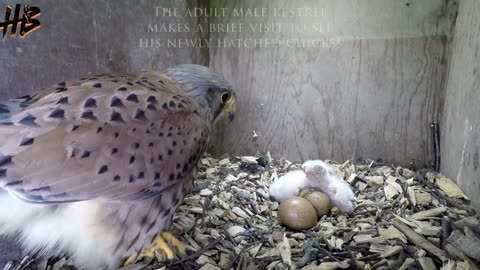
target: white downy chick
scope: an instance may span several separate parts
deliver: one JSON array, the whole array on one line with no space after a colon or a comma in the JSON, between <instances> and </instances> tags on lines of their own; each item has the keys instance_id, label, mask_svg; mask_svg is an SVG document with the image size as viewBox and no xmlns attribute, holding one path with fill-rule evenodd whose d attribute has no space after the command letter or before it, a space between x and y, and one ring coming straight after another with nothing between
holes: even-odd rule
<instances>
[{"instance_id":1,"label":"white downy chick","mask_svg":"<svg viewBox=\"0 0 480 270\"><path fill-rule=\"evenodd\" d=\"M305 174L303 170L295 170L287 173L271 184L269 188L269 194L271 198L276 201L281 202L286 199L293 196L297 196L299 194L300 190L306 187L309 187L309 183L312 181L308 181Z\"/></svg>"},{"instance_id":2,"label":"white downy chick","mask_svg":"<svg viewBox=\"0 0 480 270\"><path fill-rule=\"evenodd\" d=\"M311 160L303 163L302 168L306 175L306 178L309 186L315 187L326 193L329 197L333 207L338 207L343 213L352 213L355 208L355 196L349 184L336 174L332 167L320 160Z\"/></svg>"}]
</instances>

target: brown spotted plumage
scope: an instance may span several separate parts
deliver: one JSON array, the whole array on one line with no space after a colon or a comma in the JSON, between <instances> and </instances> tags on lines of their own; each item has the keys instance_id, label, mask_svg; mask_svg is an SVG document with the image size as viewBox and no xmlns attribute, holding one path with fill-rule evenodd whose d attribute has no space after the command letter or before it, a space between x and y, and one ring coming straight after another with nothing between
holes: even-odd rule
<instances>
[{"instance_id":1,"label":"brown spotted plumage","mask_svg":"<svg viewBox=\"0 0 480 270\"><path fill-rule=\"evenodd\" d=\"M209 68L193 65L183 65L158 72L142 72L120 75L102 75L56 84L29 97L25 97L0 104L0 150L0 186L10 194L0 196L0 232L7 234L18 232L22 234L23 244L29 249L40 249L46 254L69 253L77 265L93 269L116 267L121 259L133 252L140 252L148 246L158 231L168 229L173 213L191 187L197 163L207 146L211 125L224 112L233 115L235 99L229 84ZM58 233L40 235L45 226L66 226L71 228L59 229ZM4 205L9 203L19 216L15 221L10 220L15 214Z\"/></svg>"}]
</instances>

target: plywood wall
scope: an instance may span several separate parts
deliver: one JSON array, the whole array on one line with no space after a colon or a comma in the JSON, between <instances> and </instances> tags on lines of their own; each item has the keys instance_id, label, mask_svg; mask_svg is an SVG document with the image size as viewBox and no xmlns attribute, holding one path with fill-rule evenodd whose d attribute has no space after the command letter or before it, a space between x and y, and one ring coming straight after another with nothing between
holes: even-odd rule
<instances>
[{"instance_id":1,"label":"plywood wall","mask_svg":"<svg viewBox=\"0 0 480 270\"><path fill-rule=\"evenodd\" d=\"M440 118L446 72L447 39L450 22L446 16L447 0L404 1L390 0L351 1L347 0L308 0L298 1L276 0L246 1L208 0L187 1L169 0L116 1L110 0L61 1L45 0L41 1L18 1L19 3L36 5L41 8L41 28L24 39L8 38L0 43L0 71L3 80L0 86L0 97L4 99L24 95L55 82L90 74L156 69L183 63L208 64L224 73L236 88L239 97L238 118L226 129L219 127L211 141L213 153L237 155L269 150L277 158L283 157L297 161L313 158L342 160L360 158L382 158L386 161L407 166L413 159L418 167L426 165L431 157L431 147L429 123ZM148 24L177 23L203 24L213 31L179 33L149 31ZM155 6L179 9L181 14L187 8L216 8L224 10L210 16L155 16ZM276 41L288 39L304 41L316 40L316 44L251 48L246 44L238 46L218 42L262 40ZM208 40L211 46L175 47L158 47L157 42L163 43L168 39ZM274 29L271 24L283 24L300 28L292 31ZM247 29L240 31L233 24L256 25L255 31ZM285 14L269 14L273 8L289 8ZM316 26L315 32L301 31L303 25L308 28ZM4 0L0 0L1 7L14 3ZM259 136L253 141L253 130ZM267 9L267 14L261 14L261 9ZM236 14L241 8L244 14Z\"/></svg>"},{"instance_id":2,"label":"plywood wall","mask_svg":"<svg viewBox=\"0 0 480 270\"><path fill-rule=\"evenodd\" d=\"M470 196L475 207L480 209L480 157L480 54L480 2L473 0L459 1L459 11L454 33L454 38L449 75L447 80L444 121L442 141L442 155L441 171L448 176L456 181L465 192Z\"/></svg>"},{"instance_id":3,"label":"plywood wall","mask_svg":"<svg viewBox=\"0 0 480 270\"><path fill-rule=\"evenodd\" d=\"M208 38L208 33L196 32L179 33L154 31L149 30L149 25L174 23L207 24L207 18L203 17L170 16L163 14L156 15L156 6L169 9L177 8L181 12L192 6L201 7L206 1L185 1L167 0L163 1L147 0L138 1L92 0L77 1L69 0L15 1L0 0L0 13L4 14L6 6L21 3L40 7L41 13L39 18L41 28L24 39L10 37L0 42L0 72L2 80L0 84L0 99L21 96L56 82L92 74L157 69L183 63L194 63L208 65L208 48L165 47L166 39ZM157 44L164 44L162 48Z\"/></svg>"},{"instance_id":4,"label":"plywood wall","mask_svg":"<svg viewBox=\"0 0 480 270\"><path fill-rule=\"evenodd\" d=\"M224 72L226 77L232 81L239 95L238 117L233 126L220 134L214 144L218 153L225 151L235 154L250 154L256 151L271 151L272 155L298 161L314 158L343 160L361 158L382 158L386 161L406 165L413 159L418 167L425 166L431 157L431 148L429 122L438 120L442 105L443 89L446 70L448 21L445 17L446 0L414 1L380 0L360 1L308 0L298 1L276 0L249 0L243 1L211 0L211 8L225 8L226 15L209 19L212 24L246 24L245 31L211 32L210 39L213 44L220 44L210 49L210 65ZM319 45L311 47L301 45L296 47L281 46L264 48L252 47L251 43L225 46L224 40L254 40L272 39L323 40ZM238 16L238 11L271 9L281 7L289 9L322 9L321 14L315 17L305 15L287 16L270 14L247 17ZM287 25L286 30L279 33L267 33L249 29L248 24L270 25L279 23ZM289 31L288 25L312 25L322 23L324 32L310 32ZM252 136L254 130L258 136L255 141Z\"/></svg>"}]
</instances>

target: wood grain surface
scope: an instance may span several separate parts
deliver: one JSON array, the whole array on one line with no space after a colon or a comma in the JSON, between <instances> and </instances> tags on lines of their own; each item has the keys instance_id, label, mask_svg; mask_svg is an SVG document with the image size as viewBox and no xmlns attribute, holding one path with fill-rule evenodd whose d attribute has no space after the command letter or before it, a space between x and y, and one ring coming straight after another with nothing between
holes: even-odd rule
<instances>
[{"instance_id":1,"label":"wood grain surface","mask_svg":"<svg viewBox=\"0 0 480 270\"><path fill-rule=\"evenodd\" d=\"M157 40L163 44L169 39L208 38L208 33L194 32L181 33L153 31L148 26L174 23L207 24L207 18L182 16L181 17L169 16L160 13L156 16L156 6L184 11L189 7L206 5L205 1L185 1L167 0L163 1L147 0L138 1L92 0L75 1L71 0L61 1L52 0L32 1L19 0L14 3L7 0L0 0L0 14L4 13L4 7L18 3L38 6L42 12L38 18L42 27L23 39L9 37L0 42L0 72L2 76L0 87L0 99L11 98L24 95L57 82L92 74L111 73L118 73L130 71L153 70L185 63L194 63L208 65L208 48L171 46L167 48L156 45Z\"/></svg>"},{"instance_id":2,"label":"wood grain surface","mask_svg":"<svg viewBox=\"0 0 480 270\"><path fill-rule=\"evenodd\" d=\"M479 53L480 47L480 2L473 0L460 1L458 16L455 31L446 94L444 118L443 125L441 129L442 135L441 154L442 158L441 167L442 172L457 182L465 193L470 197L474 206L480 210L480 171L479 167L480 139L480 78L479 74L480 66L480 57Z\"/></svg>"},{"instance_id":3,"label":"wood grain surface","mask_svg":"<svg viewBox=\"0 0 480 270\"><path fill-rule=\"evenodd\" d=\"M418 168L426 165L431 158L429 122L439 119L443 101L446 74L449 21L445 15L448 1L440 0L411 1L373 0L362 2L323 0L289 1L285 0L239 1L216 0L206 1L118 1L108 0L62 1L45 0L41 2L19 1L41 7L41 28L24 39L7 38L0 44L0 70L3 82L0 86L0 95L3 99L24 95L55 82L91 74L137 70L157 69L182 63L209 64L223 73L234 84L239 96L238 118L226 129L218 129L211 143L213 153L237 155L270 150L275 157L284 157L295 161L316 158L340 160L362 158L382 158L386 161L407 166L413 158ZM229 39L250 40L321 40L317 46L277 46L265 48L221 47L216 42ZM224 25L224 31L176 33L148 32L148 23L182 23ZM208 17L181 17L155 16L154 6L184 8L225 8L227 15ZM158 48L151 45L152 40L173 39L209 39L211 47ZM250 16L245 11L244 16L233 16L233 9L287 8L287 15ZM292 31L268 32L267 27L277 23L298 26L323 26L321 33ZM289 9L320 9L320 16L288 15ZM240 32L228 27L235 23L252 23L261 28ZM252 141L253 129L259 137ZM1 0L2 7L11 2Z\"/></svg>"},{"instance_id":4,"label":"wood grain surface","mask_svg":"<svg viewBox=\"0 0 480 270\"><path fill-rule=\"evenodd\" d=\"M212 7L227 7L230 12L227 16L210 19L215 23L223 22L236 23L273 24L278 23L311 24L317 22L330 23L330 33L303 33L299 32L265 33L254 31L240 33L210 32L211 42L233 39L320 39L335 40L328 46L312 47L279 47L262 48L218 46L210 49L210 65L224 72L226 77L233 82L239 95L238 116L233 127L219 133L214 146L216 153L227 152L238 155L269 150L276 158L283 157L296 161L315 158L340 160L363 158L382 158L386 161L406 166L413 160L417 167L425 167L431 158L431 141L429 123L438 119L442 108L446 70L448 24L442 14L445 8L443 1L424 1L417 7L418 2L407 5L401 1L368 1L368 6L348 1L234 1L219 0L213 1ZM243 18L234 15L232 10L281 7L290 9L299 7L324 8L323 18L272 16ZM259 135L256 139L252 137L253 129Z\"/></svg>"}]
</instances>

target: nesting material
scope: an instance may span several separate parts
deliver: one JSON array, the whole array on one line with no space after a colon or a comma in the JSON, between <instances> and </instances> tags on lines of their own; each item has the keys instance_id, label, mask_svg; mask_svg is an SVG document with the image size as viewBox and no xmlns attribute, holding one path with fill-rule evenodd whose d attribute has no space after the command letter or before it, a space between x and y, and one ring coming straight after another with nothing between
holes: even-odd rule
<instances>
[{"instance_id":1,"label":"nesting material","mask_svg":"<svg viewBox=\"0 0 480 270\"><path fill-rule=\"evenodd\" d=\"M404 168L367 161L355 164L349 161L342 163L330 163L336 173L351 185L356 196L357 206L352 214L336 214L333 210L320 218L313 229L297 231L282 226L279 219L280 204L269 198L268 190L271 183L289 172L301 169L301 165L284 160L267 162L268 158L264 156L215 159L209 156L203 159L193 192L179 209L174 218L174 227L180 233L194 256L188 259L194 261L201 255L208 257L208 262L204 260L190 267L217 267L224 269L404 269L410 267L429 269L475 269L478 255L466 252L476 240L471 236L480 233L478 217L469 205L465 195L456 185L440 174L424 170L416 172ZM211 189L214 194L200 197L199 192L205 188ZM463 238L448 238L453 233L462 233ZM202 213L191 212L192 207L202 209ZM170 266L179 266L175 262ZM233 233L230 228L236 228Z\"/></svg>"},{"instance_id":2,"label":"nesting material","mask_svg":"<svg viewBox=\"0 0 480 270\"><path fill-rule=\"evenodd\" d=\"M284 160L274 161L268 155L217 159L207 156L202 159L194 188L175 214L172 229L187 246L189 254L185 257L166 264L157 262L145 268L145 263L139 262L124 269L306 269L416 269L477 269L480 258L480 221L474 210L468 206L468 198L451 180L439 174L424 169L416 172L400 167L386 165L375 161L330 163L336 173L351 185L356 196L357 205L352 214L337 213L333 210L322 216L312 229L300 231L290 230L279 222L279 203L269 199L268 189L271 183L288 172L300 169L301 165Z\"/></svg>"}]
</instances>

